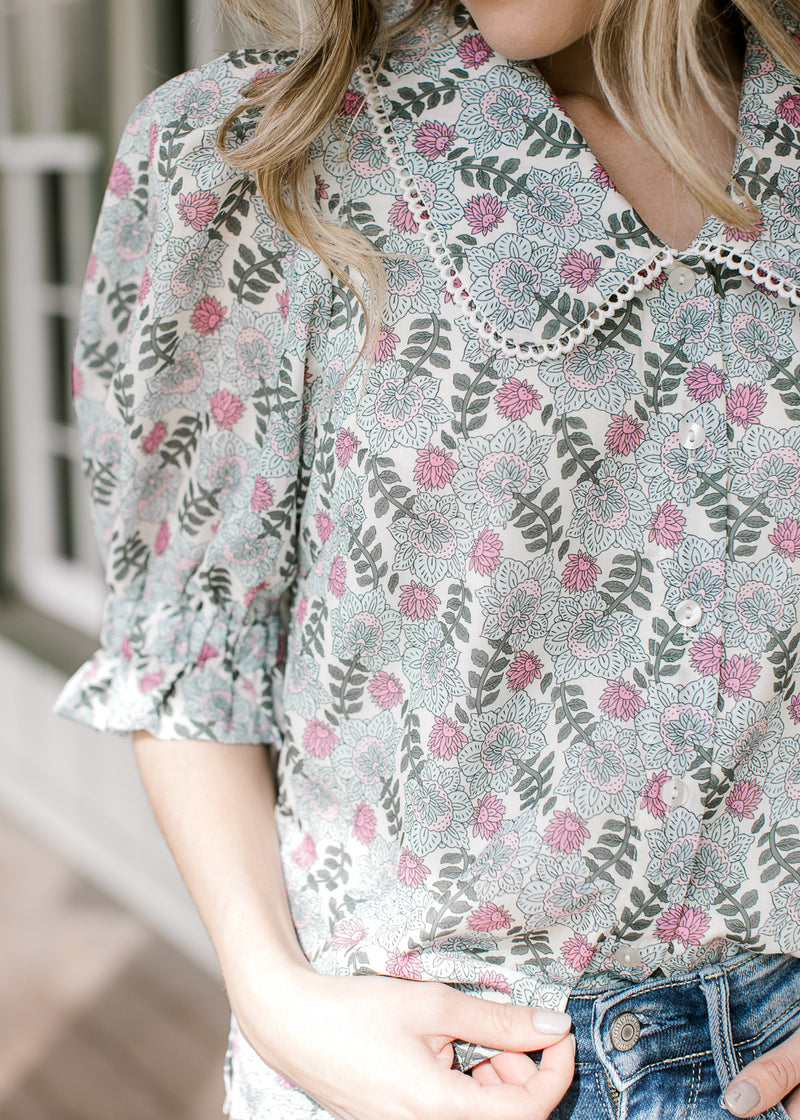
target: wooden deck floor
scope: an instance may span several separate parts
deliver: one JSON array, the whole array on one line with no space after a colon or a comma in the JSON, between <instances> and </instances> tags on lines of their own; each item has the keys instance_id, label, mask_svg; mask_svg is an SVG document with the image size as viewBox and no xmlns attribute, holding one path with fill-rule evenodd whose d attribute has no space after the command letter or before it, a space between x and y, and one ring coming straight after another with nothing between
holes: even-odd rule
<instances>
[{"instance_id":1,"label":"wooden deck floor","mask_svg":"<svg viewBox=\"0 0 800 1120\"><path fill-rule=\"evenodd\" d=\"M222 1070L228 1015L227 1003L220 985L16 827L0 817L0 1120L222 1120Z\"/></svg>"}]
</instances>

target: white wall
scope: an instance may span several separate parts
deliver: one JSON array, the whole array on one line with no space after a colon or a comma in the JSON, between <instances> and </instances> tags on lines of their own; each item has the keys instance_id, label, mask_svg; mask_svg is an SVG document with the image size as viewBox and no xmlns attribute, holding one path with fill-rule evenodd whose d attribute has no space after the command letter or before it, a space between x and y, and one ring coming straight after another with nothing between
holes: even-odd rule
<instances>
[{"instance_id":1,"label":"white wall","mask_svg":"<svg viewBox=\"0 0 800 1120\"><path fill-rule=\"evenodd\" d=\"M216 973L215 959L208 938L157 827L142 787L129 738L96 732L51 713L51 707L64 676L0 636L0 809L40 838L203 966Z\"/></svg>"}]
</instances>

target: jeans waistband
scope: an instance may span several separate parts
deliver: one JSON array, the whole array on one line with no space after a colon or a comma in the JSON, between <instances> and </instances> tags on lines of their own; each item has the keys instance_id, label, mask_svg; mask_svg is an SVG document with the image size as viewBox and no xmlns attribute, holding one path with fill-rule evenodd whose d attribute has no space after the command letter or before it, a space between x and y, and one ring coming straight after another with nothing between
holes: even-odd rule
<instances>
[{"instance_id":1,"label":"jeans waistband","mask_svg":"<svg viewBox=\"0 0 800 1120\"><path fill-rule=\"evenodd\" d=\"M656 978L612 992L579 991L570 998L567 1008L573 1019L578 1047L577 1062L597 1062L599 1055L615 1087L621 1091L649 1069L712 1055L712 1036L723 1039L727 1050L744 1044L796 1013L800 996L800 959L788 956L742 954L691 973ZM635 1016L636 1043L629 1050L619 1049L612 1033L620 1015L627 1012Z\"/></svg>"}]
</instances>

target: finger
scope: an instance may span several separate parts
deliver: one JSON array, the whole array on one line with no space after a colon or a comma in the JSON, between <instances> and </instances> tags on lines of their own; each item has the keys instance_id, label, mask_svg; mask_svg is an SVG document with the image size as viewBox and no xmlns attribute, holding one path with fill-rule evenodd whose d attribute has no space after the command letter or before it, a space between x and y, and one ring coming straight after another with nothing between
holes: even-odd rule
<instances>
[{"instance_id":1,"label":"finger","mask_svg":"<svg viewBox=\"0 0 800 1120\"><path fill-rule=\"evenodd\" d=\"M457 1038L497 1050L523 1053L550 1047L572 1029L569 1015L547 1009L506 1004L467 995L440 985L432 1011L431 1022L435 1031L452 1038Z\"/></svg>"},{"instance_id":2,"label":"finger","mask_svg":"<svg viewBox=\"0 0 800 1120\"><path fill-rule=\"evenodd\" d=\"M526 1054L510 1052L503 1052L490 1058L490 1063L502 1083L523 1086L530 1080L537 1071L536 1063Z\"/></svg>"},{"instance_id":3,"label":"finger","mask_svg":"<svg viewBox=\"0 0 800 1120\"><path fill-rule=\"evenodd\" d=\"M481 1086L497 1085L502 1083L499 1075L494 1068L490 1060L486 1060L473 1067L470 1072L472 1078L478 1082Z\"/></svg>"},{"instance_id":4,"label":"finger","mask_svg":"<svg viewBox=\"0 0 800 1120\"><path fill-rule=\"evenodd\" d=\"M784 1107L790 1119L791 1120L800 1120L800 1090L795 1090L783 1102Z\"/></svg>"},{"instance_id":5,"label":"finger","mask_svg":"<svg viewBox=\"0 0 800 1120\"><path fill-rule=\"evenodd\" d=\"M800 1032L795 1032L786 1040L749 1063L731 1083L726 1090L723 1100L726 1109L736 1116L749 1117L767 1110L783 1100L800 1082Z\"/></svg>"},{"instance_id":6,"label":"finger","mask_svg":"<svg viewBox=\"0 0 800 1120\"><path fill-rule=\"evenodd\" d=\"M570 1086L574 1072L574 1045L569 1035L549 1047L543 1055L539 1070L532 1061L533 1072L524 1085L496 1084L482 1085L473 1078L462 1078L473 1091L471 1096L466 1092L459 1101L457 1093L452 1099L459 1109L457 1115L464 1115L465 1120L496 1120L501 1117L505 1120L547 1120ZM490 1061L495 1064L497 1055Z\"/></svg>"}]
</instances>

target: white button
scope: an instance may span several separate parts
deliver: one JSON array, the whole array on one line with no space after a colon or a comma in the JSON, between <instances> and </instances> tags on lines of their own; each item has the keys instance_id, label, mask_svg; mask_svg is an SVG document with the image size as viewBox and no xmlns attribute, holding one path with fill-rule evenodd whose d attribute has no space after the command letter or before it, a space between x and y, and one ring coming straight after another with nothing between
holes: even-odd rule
<instances>
[{"instance_id":1,"label":"white button","mask_svg":"<svg viewBox=\"0 0 800 1120\"><path fill-rule=\"evenodd\" d=\"M680 294L684 294L692 290L697 280L697 277L693 270L684 265L676 265L667 272L667 283L672 290Z\"/></svg>"},{"instance_id":2,"label":"white button","mask_svg":"<svg viewBox=\"0 0 800 1120\"><path fill-rule=\"evenodd\" d=\"M685 783L676 778L670 778L661 785L660 795L662 800L668 809L672 809L685 804L688 797L688 789Z\"/></svg>"},{"instance_id":3,"label":"white button","mask_svg":"<svg viewBox=\"0 0 800 1120\"><path fill-rule=\"evenodd\" d=\"M621 967L631 970L641 967L642 963L641 953L636 948L629 946L622 946L614 952L614 959Z\"/></svg>"},{"instance_id":4,"label":"white button","mask_svg":"<svg viewBox=\"0 0 800 1120\"><path fill-rule=\"evenodd\" d=\"M683 420L680 425L678 433L680 442L683 446L689 449L695 449L703 445L706 439L706 434L702 425L695 421Z\"/></svg>"},{"instance_id":5,"label":"white button","mask_svg":"<svg viewBox=\"0 0 800 1120\"><path fill-rule=\"evenodd\" d=\"M688 627L693 627L697 625L702 617L703 611L700 605L696 602L690 599L686 599L679 602L676 607L674 612L674 616L676 620L680 625Z\"/></svg>"}]
</instances>

